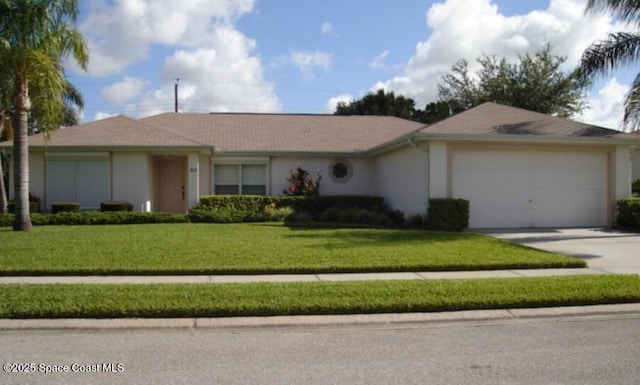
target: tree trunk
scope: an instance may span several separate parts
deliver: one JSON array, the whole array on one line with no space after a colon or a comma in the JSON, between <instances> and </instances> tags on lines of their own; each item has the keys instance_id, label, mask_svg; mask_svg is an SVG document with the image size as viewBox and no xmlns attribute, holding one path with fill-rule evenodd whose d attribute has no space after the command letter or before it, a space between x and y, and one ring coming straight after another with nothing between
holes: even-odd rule
<instances>
[{"instance_id":1,"label":"tree trunk","mask_svg":"<svg viewBox=\"0 0 640 385\"><path fill-rule=\"evenodd\" d=\"M4 176L3 157L1 152L0 155L0 214L4 214L7 213L7 208L8 204L6 191L4 181ZM0 113L0 136L1 138L4 128L4 124L5 120L4 113Z\"/></svg>"},{"instance_id":2,"label":"tree trunk","mask_svg":"<svg viewBox=\"0 0 640 385\"><path fill-rule=\"evenodd\" d=\"M0 154L0 214L4 214L7 213L7 208L8 204L5 186L4 177L4 170L3 163L2 154Z\"/></svg>"},{"instance_id":3,"label":"tree trunk","mask_svg":"<svg viewBox=\"0 0 640 385\"><path fill-rule=\"evenodd\" d=\"M29 174L28 151L28 110L30 106L27 83L25 79L18 79L16 84L19 91L16 100L16 107L17 121L13 147L14 175L15 219L13 231L27 231L31 230L32 226L29 209Z\"/></svg>"}]
</instances>

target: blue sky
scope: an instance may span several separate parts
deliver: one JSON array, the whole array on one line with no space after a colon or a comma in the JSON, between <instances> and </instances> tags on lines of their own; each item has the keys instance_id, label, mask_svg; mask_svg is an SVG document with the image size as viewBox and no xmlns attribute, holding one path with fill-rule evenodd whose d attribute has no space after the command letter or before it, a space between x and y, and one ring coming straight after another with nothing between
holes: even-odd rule
<instances>
[{"instance_id":1,"label":"blue sky","mask_svg":"<svg viewBox=\"0 0 640 385\"><path fill-rule=\"evenodd\" d=\"M234 111L298 113L331 113L337 101L353 99L381 87L415 99L419 108L437 98L436 84L456 61L463 58L471 62L484 53L515 60L519 54L536 51L549 41L558 55L567 56L567 70L575 66L584 48L594 41L623 28L606 15L584 15L585 0L437 0L318 1L304 0L93 0L82 3L79 27L89 42L91 57L89 73L81 73L71 64L67 73L85 97L84 122L119 114L136 118L174 110L174 83L179 78L179 111L184 112ZM621 101L631 80L629 74L620 72L597 83L588 97L591 108L576 119L617 129L621 116Z\"/></svg>"}]
</instances>

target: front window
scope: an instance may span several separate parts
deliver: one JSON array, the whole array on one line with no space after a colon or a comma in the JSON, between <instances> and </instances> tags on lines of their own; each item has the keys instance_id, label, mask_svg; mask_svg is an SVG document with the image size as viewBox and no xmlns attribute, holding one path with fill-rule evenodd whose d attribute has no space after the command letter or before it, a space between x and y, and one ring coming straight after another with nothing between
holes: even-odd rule
<instances>
[{"instance_id":1,"label":"front window","mask_svg":"<svg viewBox=\"0 0 640 385\"><path fill-rule=\"evenodd\" d=\"M266 171L266 165L249 165L237 164L229 165L214 165L214 193L217 195L266 195L266 184L267 178Z\"/></svg>"}]
</instances>

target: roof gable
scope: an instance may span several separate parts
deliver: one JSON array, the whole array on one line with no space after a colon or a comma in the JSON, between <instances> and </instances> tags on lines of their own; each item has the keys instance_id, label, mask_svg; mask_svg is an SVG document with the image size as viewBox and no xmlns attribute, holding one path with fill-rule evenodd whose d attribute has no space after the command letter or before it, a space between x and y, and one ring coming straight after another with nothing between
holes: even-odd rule
<instances>
[{"instance_id":1,"label":"roof gable","mask_svg":"<svg viewBox=\"0 0 640 385\"><path fill-rule=\"evenodd\" d=\"M559 137L618 137L625 134L618 131L543 114L514 107L488 102L458 114L420 130L420 134L460 134L483 135L525 135Z\"/></svg>"},{"instance_id":2,"label":"roof gable","mask_svg":"<svg viewBox=\"0 0 640 385\"><path fill-rule=\"evenodd\" d=\"M124 146L128 147L143 146L172 146L183 147L202 146L202 144L192 140L124 116L120 115L76 126L64 128L51 132L48 141L43 134L29 136L29 145L34 146L44 146L53 147L60 146L115 147Z\"/></svg>"}]
</instances>

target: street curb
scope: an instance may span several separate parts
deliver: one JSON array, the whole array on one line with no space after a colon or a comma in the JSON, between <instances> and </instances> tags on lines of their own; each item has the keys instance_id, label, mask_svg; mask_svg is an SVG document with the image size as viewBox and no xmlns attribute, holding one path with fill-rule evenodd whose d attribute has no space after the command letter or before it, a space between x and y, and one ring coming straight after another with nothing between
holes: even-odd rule
<instances>
[{"instance_id":1,"label":"street curb","mask_svg":"<svg viewBox=\"0 0 640 385\"><path fill-rule=\"evenodd\" d=\"M134 329L209 329L275 327L341 326L350 325L381 325L442 322L507 320L608 315L636 314L640 316L640 303L624 304L523 309L478 310L434 313L398 313L376 314L289 316L251 317L187 318L77 319L0 319L0 330L6 331L13 330L81 330L92 329L111 330Z\"/></svg>"}]
</instances>

